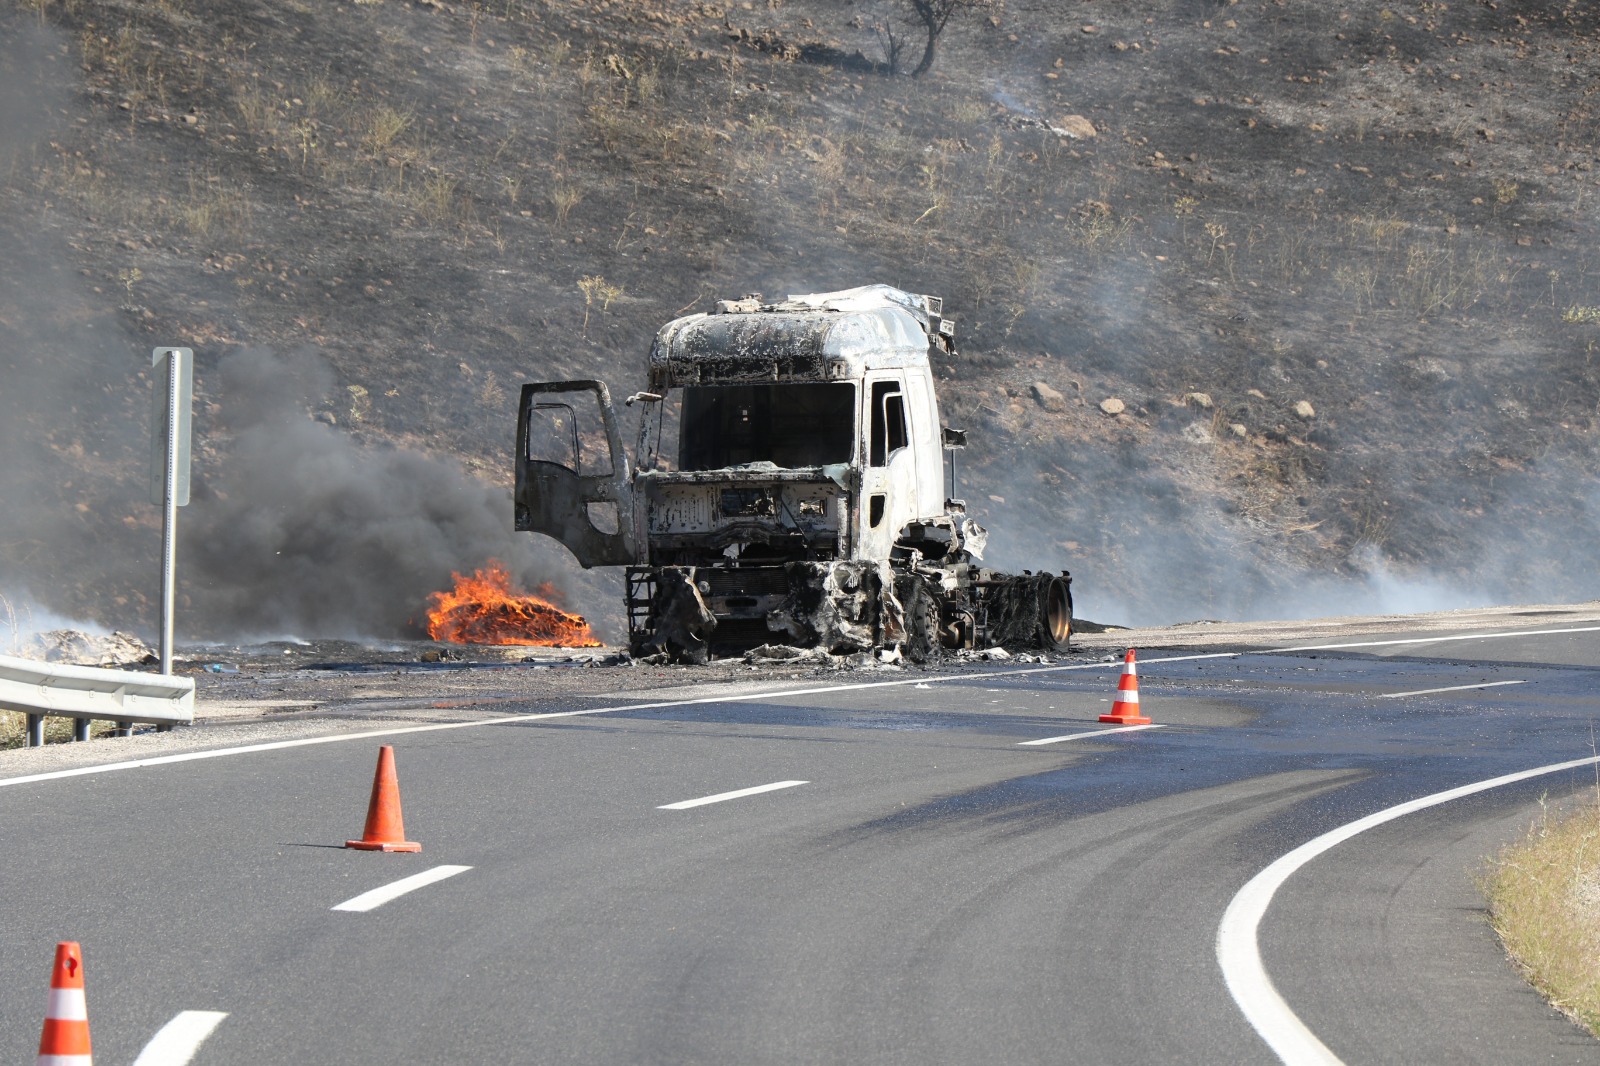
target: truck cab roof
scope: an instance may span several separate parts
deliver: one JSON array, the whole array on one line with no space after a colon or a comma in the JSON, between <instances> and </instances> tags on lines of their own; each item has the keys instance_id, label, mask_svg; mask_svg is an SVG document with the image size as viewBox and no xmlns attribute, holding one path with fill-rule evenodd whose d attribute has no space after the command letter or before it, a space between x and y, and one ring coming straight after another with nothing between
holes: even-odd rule
<instances>
[{"instance_id":1,"label":"truck cab roof","mask_svg":"<svg viewBox=\"0 0 1600 1066\"><path fill-rule=\"evenodd\" d=\"M735 301L720 301L715 311L682 317L667 324L657 334L650 355L650 389L657 391L680 386L785 381L857 381L873 370L928 367L931 345L949 351L952 326L942 318L942 300L878 284L838 292L791 296L781 302L763 303L758 295Z\"/></svg>"}]
</instances>

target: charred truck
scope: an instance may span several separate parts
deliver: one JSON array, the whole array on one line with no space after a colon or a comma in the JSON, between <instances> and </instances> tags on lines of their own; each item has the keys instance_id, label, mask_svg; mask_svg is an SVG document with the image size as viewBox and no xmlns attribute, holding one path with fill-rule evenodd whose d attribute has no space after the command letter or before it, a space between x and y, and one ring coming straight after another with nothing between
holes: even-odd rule
<instances>
[{"instance_id":1,"label":"charred truck","mask_svg":"<svg viewBox=\"0 0 1600 1066\"><path fill-rule=\"evenodd\" d=\"M955 496L952 460L948 486L944 451L965 446L965 434L941 427L929 355L953 355L953 329L939 299L874 285L766 304L756 295L672 321L659 331L650 354L648 387L623 401L640 415L635 453L627 455L607 386L595 379L524 384L520 398L515 485L515 528L548 535L564 544L584 567L623 565L631 652L690 662L771 643L823 649L838 654L897 648L919 662L948 649L1026 646L1065 651L1073 628L1069 573L1001 574L980 565L986 534Z\"/></svg>"}]
</instances>

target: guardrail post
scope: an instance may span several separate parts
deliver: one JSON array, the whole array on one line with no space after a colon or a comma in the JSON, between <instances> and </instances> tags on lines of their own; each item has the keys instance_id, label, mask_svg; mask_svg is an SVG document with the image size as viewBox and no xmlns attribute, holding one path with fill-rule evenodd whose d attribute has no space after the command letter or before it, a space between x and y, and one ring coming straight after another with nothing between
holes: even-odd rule
<instances>
[{"instance_id":1,"label":"guardrail post","mask_svg":"<svg viewBox=\"0 0 1600 1066\"><path fill-rule=\"evenodd\" d=\"M73 736L74 742L81 742L90 740L90 734L91 720L86 718L75 718L74 723Z\"/></svg>"},{"instance_id":2,"label":"guardrail post","mask_svg":"<svg viewBox=\"0 0 1600 1066\"><path fill-rule=\"evenodd\" d=\"M116 721L112 734L114 737L121 738L132 737L134 729L134 723L130 721Z\"/></svg>"},{"instance_id":3,"label":"guardrail post","mask_svg":"<svg viewBox=\"0 0 1600 1066\"><path fill-rule=\"evenodd\" d=\"M39 747L44 745L44 714L27 713L26 718L26 747Z\"/></svg>"}]
</instances>

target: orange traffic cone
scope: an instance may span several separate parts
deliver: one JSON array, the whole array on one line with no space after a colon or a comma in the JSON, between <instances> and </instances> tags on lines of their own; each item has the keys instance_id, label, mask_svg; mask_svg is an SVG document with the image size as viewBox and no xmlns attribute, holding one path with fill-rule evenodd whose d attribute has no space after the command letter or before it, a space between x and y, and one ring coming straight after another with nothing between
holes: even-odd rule
<instances>
[{"instance_id":1,"label":"orange traffic cone","mask_svg":"<svg viewBox=\"0 0 1600 1066\"><path fill-rule=\"evenodd\" d=\"M91 1066L92 1060L81 950L78 942L60 942L57 946L47 1009L40 1044L37 1066Z\"/></svg>"},{"instance_id":2,"label":"orange traffic cone","mask_svg":"<svg viewBox=\"0 0 1600 1066\"><path fill-rule=\"evenodd\" d=\"M1140 714L1139 698L1134 648L1129 648L1126 653L1123 672L1119 681L1117 698L1110 713L1099 716L1099 721L1130 725L1142 725L1151 723L1151 719Z\"/></svg>"},{"instance_id":3,"label":"orange traffic cone","mask_svg":"<svg viewBox=\"0 0 1600 1066\"><path fill-rule=\"evenodd\" d=\"M421 852L421 843L406 841L392 745L384 745L380 749L362 840L348 840L345 847L354 849L393 852Z\"/></svg>"}]
</instances>

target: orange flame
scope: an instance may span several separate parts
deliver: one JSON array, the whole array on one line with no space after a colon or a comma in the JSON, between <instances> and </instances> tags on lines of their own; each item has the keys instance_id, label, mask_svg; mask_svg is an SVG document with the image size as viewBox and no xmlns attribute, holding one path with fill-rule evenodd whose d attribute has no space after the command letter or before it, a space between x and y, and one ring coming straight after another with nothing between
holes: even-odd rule
<instances>
[{"instance_id":1,"label":"orange flame","mask_svg":"<svg viewBox=\"0 0 1600 1066\"><path fill-rule=\"evenodd\" d=\"M586 647L602 646L582 617L559 610L542 597L555 594L550 584L541 585L538 596L513 588L509 574L499 561L492 559L470 577L453 572L454 587L451 591L430 593L427 628L431 639L444 642L495 645Z\"/></svg>"}]
</instances>

